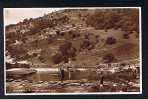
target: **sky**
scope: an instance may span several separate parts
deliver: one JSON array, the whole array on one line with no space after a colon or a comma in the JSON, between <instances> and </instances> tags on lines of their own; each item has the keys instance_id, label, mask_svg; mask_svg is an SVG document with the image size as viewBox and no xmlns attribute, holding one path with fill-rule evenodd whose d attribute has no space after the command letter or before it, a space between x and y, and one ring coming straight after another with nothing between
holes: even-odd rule
<instances>
[{"instance_id":1,"label":"sky","mask_svg":"<svg viewBox=\"0 0 148 100\"><path fill-rule=\"evenodd\" d=\"M4 8L4 24L7 25L11 24L15 24L21 21L22 21L27 18L29 19L30 18L35 18L43 16L45 14L51 13L51 12L64 9L74 9L72 8ZM98 7L87 7L87 9L90 8L88 9L93 9L97 8L98 10ZM107 7L100 7L101 9L104 8L109 8ZM75 9L80 9L80 7L77 8L76 6ZM117 8L115 7L110 7L111 9L113 8ZM83 6L82 10L84 8ZM122 6L121 8L123 8Z\"/></svg>"},{"instance_id":2,"label":"sky","mask_svg":"<svg viewBox=\"0 0 148 100\"><path fill-rule=\"evenodd\" d=\"M18 22L22 21L26 18L29 18L27 19L31 18L35 18L43 16L45 14L52 13L50 12L56 11L62 9L60 8L4 8L4 21L5 25L14 24L18 23Z\"/></svg>"}]
</instances>

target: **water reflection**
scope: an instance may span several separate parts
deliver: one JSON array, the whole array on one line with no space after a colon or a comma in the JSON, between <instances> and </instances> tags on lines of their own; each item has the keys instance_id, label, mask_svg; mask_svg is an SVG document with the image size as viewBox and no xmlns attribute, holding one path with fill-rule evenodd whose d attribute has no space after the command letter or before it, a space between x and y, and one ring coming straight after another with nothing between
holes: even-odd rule
<instances>
[{"instance_id":1,"label":"water reflection","mask_svg":"<svg viewBox=\"0 0 148 100\"><path fill-rule=\"evenodd\" d=\"M60 76L59 69L57 68L36 68L34 69L38 71L37 72L33 74L27 75L26 79L28 80L37 81L60 81ZM68 79L73 80L88 79L92 80L96 80L97 78L96 72L85 69L79 69L75 70L74 71L72 70L70 71L64 70L64 74L65 74L64 80L70 80ZM69 75L70 73L70 77Z\"/></svg>"}]
</instances>

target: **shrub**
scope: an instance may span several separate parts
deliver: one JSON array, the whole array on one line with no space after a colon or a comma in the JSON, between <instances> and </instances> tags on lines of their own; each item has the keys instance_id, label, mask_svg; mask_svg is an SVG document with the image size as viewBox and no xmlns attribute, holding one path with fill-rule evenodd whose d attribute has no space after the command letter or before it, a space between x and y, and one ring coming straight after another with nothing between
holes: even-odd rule
<instances>
[{"instance_id":1,"label":"shrub","mask_svg":"<svg viewBox=\"0 0 148 100\"><path fill-rule=\"evenodd\" d=\"M110 54L107 54L103 57L104 63L110 63L116 60L113 54L112 53L108 53Z\"/></svg>"},{"instance_id":2,"label":"shrub","mask_svg":"<svg viewBox=\"0 0 148 100\"><path fill-rule=\"evenodd\" d=\"M59 47L59 53L57 53L57 54L53 56L53 61L56 65L57 64L63 61L65 62L63 63L68 63L69 59L68 61L69 58L74 58L76 55L76 50L73 46L72 48L72 43L70 42L65 42L64 44Z\"/></svg>"},{"instance_id":3,"label":"shrub","mask_svg":"<svg viewBox=\"0 0 148 100\"><path fill-rule=\"evenodd\" d=\"M96 43L99 43L100 39L99 40L100 36L98 35L95 36L96 40Z\"/></svg>"},{"instance_id":4,"label":"shrub","mask_svg":"<svg viewBox=\"0 0 148 100\"><path fill-rule=\"evenodd\" d=\"M63 55L60 53L55 54L52 58L52 59L54 63L54 64L58 64L63 61Z\"/></svg>"},{"instance_id":5,"label":"shrub","mask_svg":"<svg viewBox=\"0 0 148 100\"><path fill-rule=\"evenodd\" d=\"M86 49L90 50L94 48L95 45L91 42L88 40L84 40L82 45L81 46L82 49Z\"/></svg>"},{"instance_id":6,"label":"shrub","mask_svg":"<svg viewBox=\"0 0 148 100\"><path fill-rule=\"evenodd\" d=\"M21 57L21 56L26 54L27 53L27 49L25 47L21 46L9 46L8 51L12 57L17 58Z\"/></svg>"},{"instance_id":7,"label":"shrub","mask_svg":"<svg viewBox=\"0 0 148 100\"><path fill-rule=\"evenodd\" d=\"M77 30L73 31L69 31L69 34L72 39L74 39L78 37L80 37L80 32Z\"/></svg>"},{"instance_id":8,"label":"shrub","mask_svg":"<svg viewBox=\"0 0 148 100\"><path fill-rule=\"evenodd\" d=\"M107 9L105 10L97 11L96 10L94 14L89 14L86 19L86 24L89 26L96 27L94 28L101 29L109 29L114 28L116 29L121 28L122 30L129 31L137 31L135 32L139 33L139 27L138 29L139 23L139 13L137 9L121 9L115 10L117 9L111 10Z\"/></svg>"},{"instance_id":9,"label":"shrub","mask_svg":"<svg viewBox=\"0 0 148 100\"><path fill-rule=\"evenodd\" d=\"M123 34L123 38L125 39L129 39L129 37L130 39L129 34L125 33L127 34Z\"/></svg>"},{"instance_id":10,"label":"shrub","mask_svg":"<svg viewBox=\"0 0 148 100\"><path fill-rule=\"evenodd\" d=\"M43 63L47 60L42 56L39 56L39 60Z\"/></svg>"},{"instance_id":11,"label":"shrub","mask_svg":"<svg viewBox=\"0 0 148 100\"><path fill-rule=\"evenodd\" d=\"M107 44L111 45L116 43L116 39L112 37L108 37L106 41L106 45Z\"/></svg>"},{"instance_id":12,"label":"shrub","mask_svg":"<svg viewBox=\"0 0 148 100\"><path fill-rule=\"evenodd\" d=\"M70 42L65 42L64 44L59 47L59 51L63 54L61 55L68 55L68 50L72 47L72 43Z\"/></svg>"}]
</instances>

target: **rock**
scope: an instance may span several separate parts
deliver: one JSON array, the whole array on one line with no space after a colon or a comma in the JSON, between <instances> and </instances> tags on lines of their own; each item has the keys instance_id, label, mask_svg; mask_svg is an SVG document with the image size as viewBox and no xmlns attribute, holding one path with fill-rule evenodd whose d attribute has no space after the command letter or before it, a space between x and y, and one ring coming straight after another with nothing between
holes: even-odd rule
<instances>
[{"instance_id":1,"label":"rock","mask_svg":"<svg viewBox=\"0 0 148 100\"><path fill-rule=\"evenodd\" d=\"M15 80L11 78L12 79L6 79L7 82L11 82Z\"/></svg>"},{"instance_id":2,"label":"rock","mask_svg":"<svg viewBox=\"0 0 148 100\"><path fill-rule=\"evenodd\" d=\"M14 68L6 70L7 74L10 75L25 75L29 74L34 73L37 71L32 69L26 68Z\"/></svg>"},{"instance_id":3,"label":"rock","mask_svg":"<svg viewBox=\"0 0 148 100\"><path fill-rule=\"evenodd\" d=\"M39 81L36 83L40 84L44 82L45 81Z\"/></svg>"},{"instance_id":4,"label":"rock","mask_svg":"<svg viewBox=\"0 0 148 100\"><path fill-rule=\"evenodd\" d=\"M92 86L96 84L93 83L85 83L84 86Z\"/></svg>"},{"instance_id":5,"label":"rock","mask_svg":"<svg viewBox=\"0 0 148 100\"><path fill-rule=\"evenodd\" d=\"M13 81L15 82L22 82L22 80L20 79L16 80Z\"/></svg>"},{"instance_id":6,"label":"rock","mask_svg":"<svg viewBox=\"0 0 148 100\"><path fill-rule=\"evenodd\" d=\"M79 83L71 83L66 85L73 86L81 86L81 84Z\"/></svg>"},{"instance_id":7,"label":"rock","mask_svg":"<svg viewBox=\"0 0 148 100\"><path fill-rule=\"evenodd\" d=\"M48 84L56 84L58 82L56 81L49 81Z\"/></svg>"}]
</instances>

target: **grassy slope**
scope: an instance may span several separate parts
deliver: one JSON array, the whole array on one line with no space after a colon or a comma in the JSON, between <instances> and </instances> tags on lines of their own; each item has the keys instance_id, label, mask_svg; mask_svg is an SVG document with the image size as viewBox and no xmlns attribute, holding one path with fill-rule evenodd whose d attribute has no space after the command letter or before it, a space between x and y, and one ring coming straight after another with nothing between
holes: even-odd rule
<instances>
[{"instance_id":1,"label":"grassy slope","mask_svg":"<svg viewBox=\"0 0 148 100\"><path fill-rule=\"evenodd\" d=\"M70 20L68 23L57 25L48 29L47 33L42 30L41 31L31 35L27 35L26 33L25 37L27 40L27 42L19 46L25 46L23 47L27 48L28 52L33 52L36 50L42 49L40 50L42 51L38 53L38 55L42 55L45 64L54 65L52 61L52 56L58 51L58 47L65 42L63 41L66 40L73 42L72 43L74 44L72 44L77 50L77 54L76 59L78 59L72 63L75 64L81 65L83 64L90 65L94 65L99 63L102 62L102 57L108 53L112 53L118 60L119 61L136 58L138 58L138 48L139 50L138 44L138 40L135 36L135 33L131 34L129 39L123 39L123 37L124 31L122 31L119 29L117 30L113 29L109 29L108 31L97 29L94 28L85 24L85 20L83 22L83 18L85 19L85 17L84 17L80 18L78 12L76 11L71 11L69 12L57 12L53 13L57 15L54 16L64 15L68 15L68 17ZM44 37L47 36L52 33L52 31L57 29L57 28L61 31L63 31L65 26L71 26L72 23L76 25L71 28L68 29L78 32L79 32L81 36L79 38L73 39L71 37L68 32L64 32L64 36L56 36L54 40L50 43L47 38ZM84 39L84 35L88 33L90 33L90 41L95 42L95 36L100 34L99 43L96 44L94 49L88 51L88 50L79 51L81 45ZM106 38L111 36L115 38L116 38L117 42L116 44L110 45L105 44ZM32 56L25 59L35 63L41 64L41 62L39 58L37 57ZM90 14L93 12L89 11L83 11L81 12L82 16L86 16L88 13ZM47 18L51 15L50 14L43 17L42 18L42 19ZM82 27L80 28L79 24L82 24ZM67 29L65 29L65 31L69 30ZM39 40L36 42L34 41ZM43 37L43 38L40 37L44 36Z\"/></svg>"}]
</instances>

